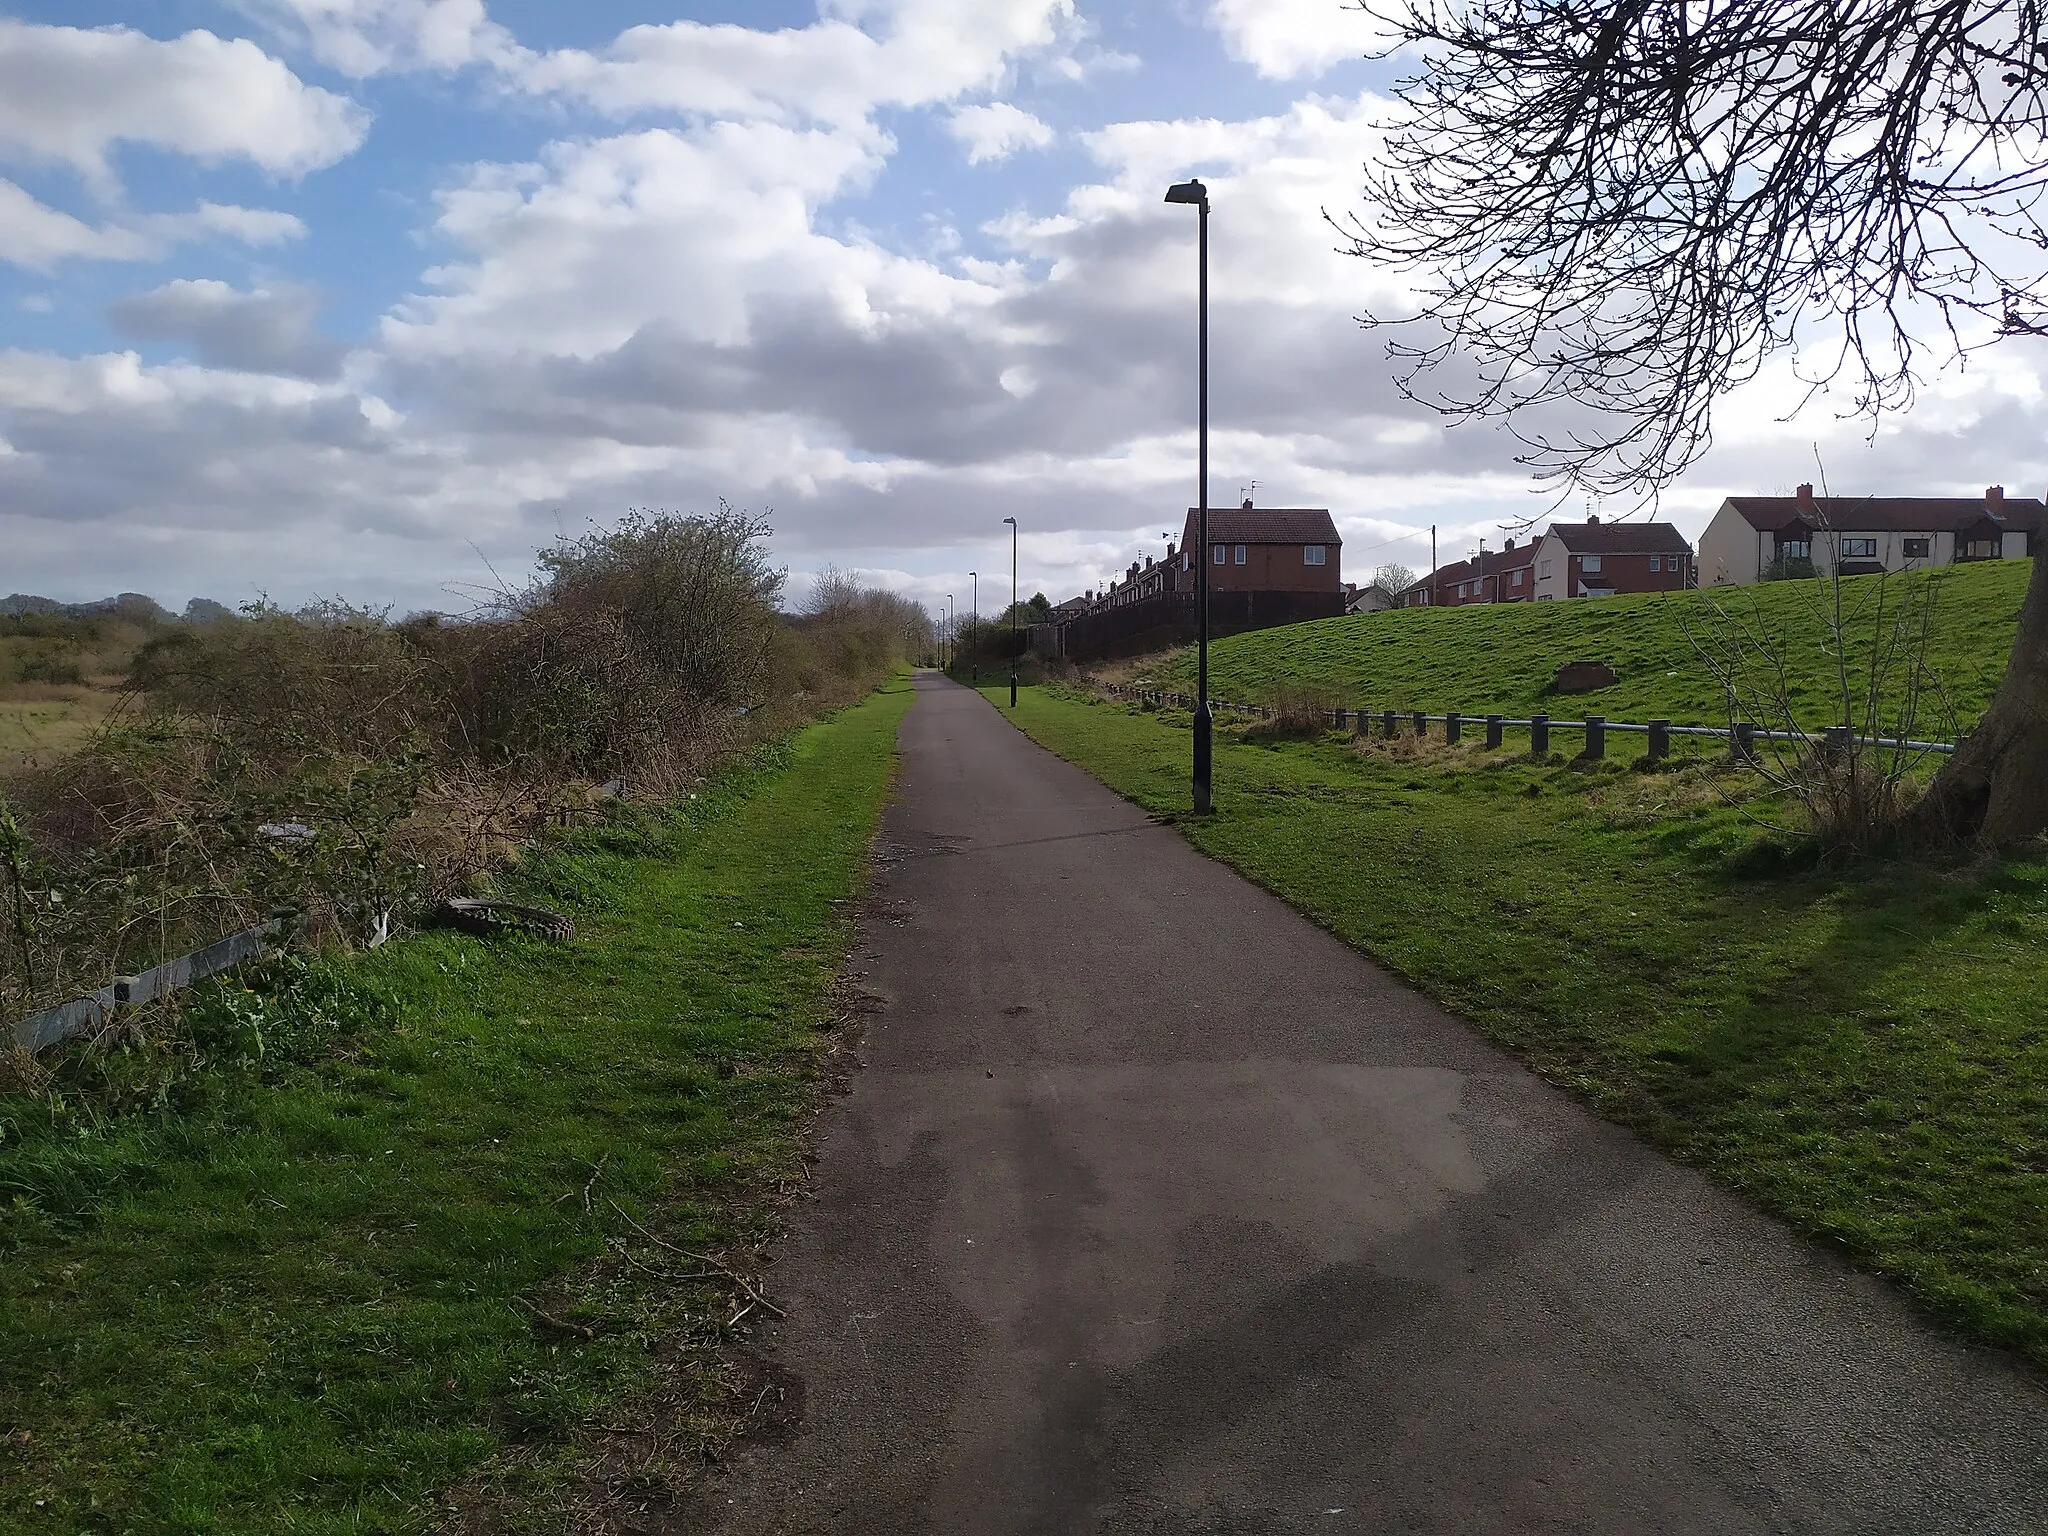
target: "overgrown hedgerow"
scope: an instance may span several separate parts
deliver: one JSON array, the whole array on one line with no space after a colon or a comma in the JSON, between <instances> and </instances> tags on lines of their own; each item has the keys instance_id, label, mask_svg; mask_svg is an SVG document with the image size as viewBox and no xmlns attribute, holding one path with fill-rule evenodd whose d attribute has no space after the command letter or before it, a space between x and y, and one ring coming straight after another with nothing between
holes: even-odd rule
<instances>
[{"instance_id":1,"label":"overgrown hedgerow","mask_svg":"<svg viewBox=\"0 0 2048 1536\"><path fill-rule=\"evenodd\" d=\"M0 783L0 1019L16 1016L285 910L316 933L356 938L418 904L484 883L548 826L591 819L607 788L663 801L735 754L866 693L924 641L925 616L907 601L829 576L801 616L780 612L785 574L769 564L760 522L726 507L711 517L644 513L542 552L535 581L462 620L430 615L393 622L383 613L330 603L292 613L259 604L238 618L173 628L143 646L128 682L128 706L80 752Z\"/></svg>"}]
</instances>

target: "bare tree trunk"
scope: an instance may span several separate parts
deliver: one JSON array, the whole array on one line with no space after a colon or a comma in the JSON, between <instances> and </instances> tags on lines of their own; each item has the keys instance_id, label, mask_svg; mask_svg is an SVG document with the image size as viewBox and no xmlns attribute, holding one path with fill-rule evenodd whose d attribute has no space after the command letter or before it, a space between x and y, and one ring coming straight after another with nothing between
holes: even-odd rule
<instances>
[{"instance_id":1,"label":"bare tree trunk","mask_svg":"<svg viewBox=\"0 0 2048 1536\"><path fill-rule=\"evenodd\" d=\"M1974 841L1990 847L2008 847L2048 832L2048 548L2037 554L2003 681L1979 727L1965 739L1907 818L1906 831L1910 839L1927 843Z\"/></svg>"}]
</instances>

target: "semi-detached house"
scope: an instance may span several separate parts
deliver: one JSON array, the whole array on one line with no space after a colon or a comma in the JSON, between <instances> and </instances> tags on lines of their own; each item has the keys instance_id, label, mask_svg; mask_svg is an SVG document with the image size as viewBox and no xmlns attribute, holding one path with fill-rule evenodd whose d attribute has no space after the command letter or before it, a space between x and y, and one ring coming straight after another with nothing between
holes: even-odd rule
<instances>
[{"instance_id":1,"label":"semi-detached house","mask_svg":"<svg viewBox=\"0 0 2048 1536\"><path fill-rule=\"evenodd\" d=\"M1534 597L1538 601L1686 589L1691 579L1691 546L1672 524L1656 522L1604 522L1593 516L1583 523L1553 523L1535 549Z\"/></svg>"},{"instance_id":2,"label":"semi-detached house","mask_svg":"<svg viewBox=\"0 0 2048 1536\"><path fill-rule=\"evenodd\" d=\"M1999 558L2022 558L2035 552L2048 512L2040 498L2007 497L2002 486L1989 486L1982 497L1816 497L1810 484L1801 484L1792 497L1730 497L1721 504L1700 542L1700 580L1703 585L1737 585L1755 582L1794 563L1810 563L1818 574L1868 574Z\"/></svg>"},{"instance_id":3,"label":"semi-detached house","mask_svg":"<svg viewBox=\"0 0 2048 1536\"><path fill-rule=\"evenodd\" d=\"M1674 526L1664 523L1602 523L1596 516L1583 523L1554 523L1542 536L1518 547L1512 539L1501 552L1481 551L1471 558L1444 566L1403 596L1405 606L1450 606L1537 601L1686 589L1691 579L1692 548Z\"/></svg>"}]
</instances>

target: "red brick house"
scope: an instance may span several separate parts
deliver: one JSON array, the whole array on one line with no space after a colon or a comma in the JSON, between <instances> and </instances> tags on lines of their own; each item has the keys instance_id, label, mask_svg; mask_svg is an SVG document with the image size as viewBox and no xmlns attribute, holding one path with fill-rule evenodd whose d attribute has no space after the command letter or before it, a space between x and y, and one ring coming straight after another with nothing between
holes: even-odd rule
<instances>
[{"instance_id":1,"label":"red brick house","mask_svg":"<svg viewBox=\"0 0 2048 1536\"><path fill-rule=\"evenodd\" d=\"M1534 594L1536 601L1685 589L1692 581L1693 563L1691 546L1672 524L1653 522L1606 522L1593 517L1582 523L1553 523L1534 549Z\"/></svg>"},{"instance_id":2,"label":"red brick house","mask_svg":"<svg viewBox=\"0 0 2048 1536\"><path fill-rule=\"evenodd\" d=\"M1328 594L1337 605L1331 612L1342 612L1341 538L1327 509L1255 508L1248 499L1240 508L1209 510L1210 553L1209 580L1211 592L1246 591ZM1177 557L1168 546L1178 591L1196 590L1191 556L1199 544L1199 510L1189 508Z\"/></svg>"},{"instance_id":3,"label":"red brick house","mask_svg":"<svg viewBox=\"0 0 2048 1536\"><path fill-rule=\"evenodd\" d=\"M1417 583L1403 598L1404 606L1458 606L1477 603L1506 603L1530 601L1534 595L1535 540L1519 544L1510 537L1502 551L1480 550L1474 557L1439 568L1433 576Z\"/></svg>"}]
</instances>

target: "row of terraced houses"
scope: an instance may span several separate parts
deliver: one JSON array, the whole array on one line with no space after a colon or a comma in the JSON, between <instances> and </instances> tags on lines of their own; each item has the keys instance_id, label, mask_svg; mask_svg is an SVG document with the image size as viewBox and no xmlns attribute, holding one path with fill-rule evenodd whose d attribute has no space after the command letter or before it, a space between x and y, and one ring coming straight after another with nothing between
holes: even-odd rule
<instances>
[{"instance_id":1,"label":"row of terraced houses","mask_svg":"<svg viewBox=\"0 0 2048 1536\"><path fill-rule=\"evenodd\" d=\"M1133 562L1120 578L1061 605L1032 644L1052 654L1086 659L1179 642L1193 634L1196 560L1206 557L1212 596L1212 629L1219 634L1381 608L1540 602L1746 583L1809 570L1847 575L2033 554L2048 520L2048 509L2040 499L2011 497L1993 485L1980 497L1816 497L1808 484L1790 497L1728 497L1704 531L1697 553L1671 523L1603 520L1552 524L1541 534L1443 566L1399 594L1342 583L1342 540L1327 509L1242 507L1211 510L1208 548L1198 552L1197 514L1190 508L1180 539L1166 544L1163 557Z\"/></svg>"}]
</instances>

